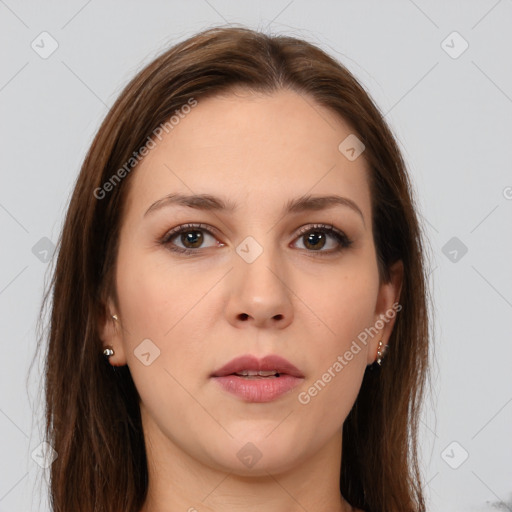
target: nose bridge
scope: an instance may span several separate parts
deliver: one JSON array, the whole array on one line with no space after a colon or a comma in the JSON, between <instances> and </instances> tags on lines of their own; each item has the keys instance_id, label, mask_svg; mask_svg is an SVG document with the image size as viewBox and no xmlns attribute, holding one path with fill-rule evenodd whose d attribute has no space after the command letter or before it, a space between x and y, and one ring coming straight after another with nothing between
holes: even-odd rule
<instances>
[{"instance_id":1,"label":"nose bridge","mask_svg":"<svg viewBox=\"0 0 512 512\"><path fill-rule=\"evenodd\" d=\"M291 321L292 311L290 292L287 282L286 270L284 266L284 259L280 253L280 249L271 232L262 228L256 236L247 236L236 248L234 264L234 271L231 276L231 284L228 313L231 319L251 317L254 322L262 325L273 320L279 320L282 326Z\"/></svg>"},{"instance_id":2,"label":"nose bridge","mask_svg":"<svg viewBox=\"0 0 512 512\"><path fill-rule=\"evenodd\" d=\"M264 233L262 229L262 233L257 235L258 239L254 236L247 236L236 248L237 260L236 267L240 267L240 273L243 277L243 282L259 289L263 289L273 293L282 292L283 284L283 277L278 279L279 274L283 273L282 258L279 252L278 244L273 242L272 232Z\"/></svg>"}]
</instances>

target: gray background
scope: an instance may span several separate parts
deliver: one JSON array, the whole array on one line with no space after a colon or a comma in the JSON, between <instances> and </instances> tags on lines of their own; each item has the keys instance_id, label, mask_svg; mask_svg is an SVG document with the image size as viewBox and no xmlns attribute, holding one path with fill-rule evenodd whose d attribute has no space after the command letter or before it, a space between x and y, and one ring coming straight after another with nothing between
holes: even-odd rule
<instances>
[{"instance_id":1,"label":"gray background","mask_svg":"<svg viewBox=\"0 0 512 512\"><path fill-rule=\"evenodd\" d=\"M56 242L72 187L86 151L104 115L127 81L145 64L170 45L212 25L234 23L309 39L343 62L365 86L384 113L400 143L414 183L431 248L430 284L435 305L434 393L428 397L421 425L422 470L427 482L428 511L512 510L512 268L512 171L511 121L512 117L512 0L429 2L422 0L380 1L257 1L195 0L188 2L81 1L51 2L0 0L0 44L2 48L0 74L1 163L0 220L2 239L0 274L1 339L3 356L0 360L0 512L45 510L46 493L41 466L40 369L36 366L27 385L27 374L35 347L35 328L52 245ZM51 55L52 43L59 46Z\"/></svg>"}]
</instances>

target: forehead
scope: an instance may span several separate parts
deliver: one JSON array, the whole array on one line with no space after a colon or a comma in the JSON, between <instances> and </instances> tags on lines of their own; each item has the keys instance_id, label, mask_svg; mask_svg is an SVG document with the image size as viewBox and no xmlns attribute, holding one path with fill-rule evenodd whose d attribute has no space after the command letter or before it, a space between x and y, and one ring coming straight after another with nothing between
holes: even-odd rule
<instances>
[{"instance_id":1,"label":"forehead","mask_svg":"<svg viewBox=\"0 0 512 512\"><path fill-rule=\"evenodd\" d=\"M339 144L355 133L348 123L331 110L316 103L311 97L288 90L283 90L270 94L262 94L240 89L226 94L197 100L197 105L174 119L173 127L168 133L164 133L134 171L129 195L131 207L139 211L150 203L172 192L191 193L210 193L217 196L234 197L233 201L249 207L267 205L274 198L280 205L299 194L323 194L337 192L348 195L359 202L362 210L370 205L365 154L352 161L339 151Z\"/></svg>"}]
</instances>

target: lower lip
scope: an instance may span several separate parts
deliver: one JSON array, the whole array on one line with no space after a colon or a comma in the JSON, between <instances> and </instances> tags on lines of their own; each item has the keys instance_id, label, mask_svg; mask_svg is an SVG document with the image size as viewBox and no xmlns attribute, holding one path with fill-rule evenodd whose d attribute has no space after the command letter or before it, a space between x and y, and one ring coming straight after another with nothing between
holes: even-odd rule
<instances>
[{"instance_id":1,"label":"lower lip","mask_svg":"<svg viewBox=\"0 0 512 512\"><path fill-rule=\"evenodd\" d=\"M248 402L263 403L275 400L294 388L301 383L303 379L289 375L282 375L278 377L260 378L250 379L235 375L228 375L220 377L213 377L225 390Z\"/></svg>"}]
</instances>

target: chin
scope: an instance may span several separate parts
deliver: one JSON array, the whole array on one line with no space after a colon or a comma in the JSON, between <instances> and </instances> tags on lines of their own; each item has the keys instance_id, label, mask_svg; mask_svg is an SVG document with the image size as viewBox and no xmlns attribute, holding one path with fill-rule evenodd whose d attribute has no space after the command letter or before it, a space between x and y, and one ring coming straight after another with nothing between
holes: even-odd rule
<instances>
[{"instance_id":1,"label":"chin","mask_svg":"<svg viewBox=\"0 0 512 512\"><path fill-rule=\"evenodd\" d=\"M230 431L235 437L227 442L217 442L209 445L219 447L215 452L210 452L210 457L217 468L240 476L267 477L269 473L274 474L286 472L298 464L303 454L298 452L297 447L302 447L306 445L304 440L294 439L293 435L285 429L278 434L275 421L270 428L261 429L256 432L254 428L249 432L236 432Z\"/></svg>"}]
</instances>

